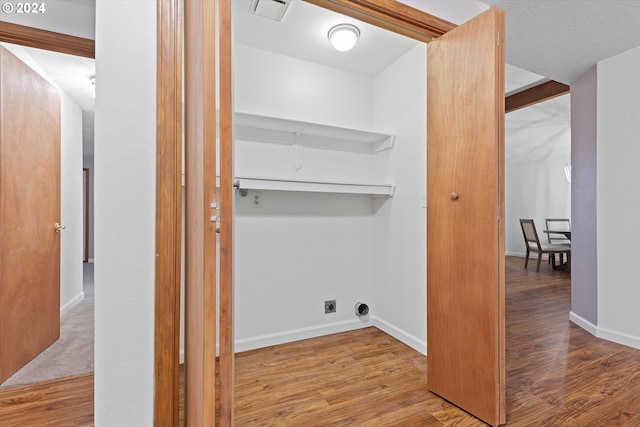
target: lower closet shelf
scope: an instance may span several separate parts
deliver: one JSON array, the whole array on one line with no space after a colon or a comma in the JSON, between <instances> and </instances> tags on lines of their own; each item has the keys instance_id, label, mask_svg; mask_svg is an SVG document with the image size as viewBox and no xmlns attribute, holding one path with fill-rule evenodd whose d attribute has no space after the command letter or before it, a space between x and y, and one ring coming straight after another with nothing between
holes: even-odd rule
<instances>
[{"instance_id":1,"label":"lower closet shelf","mask_svg":"<svg viewBox=\"0 0 640 427\"><path fill-rule=\"evenodd\" d=\"M309 192L355 194L392 197L394 192L394 186L389 184L360 184L336 182L316 181L308 181L281 179L245 177L236 177L234 186L240 190L263 190L286 191Z\"/></svg>"}]
</instances>

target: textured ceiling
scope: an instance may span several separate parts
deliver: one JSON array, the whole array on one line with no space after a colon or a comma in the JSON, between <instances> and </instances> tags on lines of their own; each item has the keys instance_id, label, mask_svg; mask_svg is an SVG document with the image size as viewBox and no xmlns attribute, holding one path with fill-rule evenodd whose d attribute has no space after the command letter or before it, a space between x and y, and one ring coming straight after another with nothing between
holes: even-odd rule
<instances>
[{"instance_id":1,"label":"textured ceiling","mask_svg":"<svg viewBox=\"0 0 640 427\"><path fill-rule=\"evenodd\" d=\"M573 83L598 61L613 56L640 45L640 1L633 0L482 0L485 4L497 6L505 10L506 19L506 62L566 84Z\"/></svg>"}]
</instances>

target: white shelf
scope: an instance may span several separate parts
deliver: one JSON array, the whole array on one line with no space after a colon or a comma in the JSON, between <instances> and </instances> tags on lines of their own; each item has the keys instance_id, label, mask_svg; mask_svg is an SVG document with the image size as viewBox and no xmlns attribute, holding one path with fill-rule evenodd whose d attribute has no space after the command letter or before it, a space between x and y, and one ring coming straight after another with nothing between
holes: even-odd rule
<instances>
[{"instance_id":1,"label":"white shelf","mask_svg":"<svg viewBox=\"0 0 640 427\"><path fill-rule=\"evenodd\" d=\"M241 189L308 192L355 194L392 197L394 192L394 186L389 184L371 184L351 183L316 181L307 181L267 178L243 177L236 177L236 188Z\"/></svg>"},{"instance_id":2,"label":"white shelf","mask_svg":"<svg viewBox=\"0 0 640 427\"><path fill-rule=\"evenodd\" d=\"M298 144L309 147L366 153L375 153L392 148L395 140L395 135L346 128L293 120L236 112L234 116L234 137L238 139L285 144Z\"/></svg>"}]
</instances>

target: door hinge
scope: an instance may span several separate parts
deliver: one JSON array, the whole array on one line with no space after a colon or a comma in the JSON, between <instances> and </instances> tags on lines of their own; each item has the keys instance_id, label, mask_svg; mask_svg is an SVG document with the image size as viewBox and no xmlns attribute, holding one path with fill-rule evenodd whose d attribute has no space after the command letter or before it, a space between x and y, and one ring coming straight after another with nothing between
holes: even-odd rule
<instances>
[{"instance_id":1,"label":"door hinge","mask_svg":"<svg viewBox=\"0 0 640 427\"><path fill-rule=\"evenodd\" d=\"M497 46L500 47L501 43L501 37L500 30L497 34Z\"/></svg>"},{"instance_id":2,"label":"door hinge","mask_svg":"<svg viewBox=\"0 0 640 427\"><path fill-rule=\"evenodd\" d=\"M499 207L497 213L497 218L499 224L501 221L501 210Z\"/></svg>"}]
</instances>

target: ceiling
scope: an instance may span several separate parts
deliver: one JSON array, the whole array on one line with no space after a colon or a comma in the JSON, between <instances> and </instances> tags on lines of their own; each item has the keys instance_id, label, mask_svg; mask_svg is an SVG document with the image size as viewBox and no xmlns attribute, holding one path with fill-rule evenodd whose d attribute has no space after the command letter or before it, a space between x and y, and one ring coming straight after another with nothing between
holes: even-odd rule
<instances>
[{"instance_id":1,"label":"ceiling","mask_svg":"<svg viewBox=\"0 0 640 427\"><path fill-rule=\"evenodd\" d=\"M572 84L597 62L640 45L640 0L530 0L526 1L506 0L481 0L488 5L495 5L505 10L506 52L506 63L534 72L565 84ZM426 4L427 0L417 1Z\"/></svg>"},{"instance_id":2,"label":"ceiling","mask_svg":"<svg viewBox=\"0 0 640 427\"><path fill-rule=\"evenodd\" d=\"M493 5L503 8L506 14L506 73L505 91L509 94L549 79L571 84L598 61L625 51L640 44L640 1L636 0L428 0L401 0L402 2L457 24L462 23ZM271 50L286 55L369 75L375 75L419 42L336 14L300 0L288 0L291 4L282 23L249 13L252 0L232 0L234 19L233 28L235 42ZM85 84L93 71L86 61L66 55L29 49L30 53L41 66L92 118L93 102L92 87ZM362 34L356 48L346 53L333 50L326 39L329 27L342 22L358 23ZM65 14L80 17L87 16L87 8L95 10L94 0L64 0ZM93 23L77 23L79 27L93 28ZM59 23L50 23L40 28L50 29ZM70 8L80 8L76 16ZM57 19L52 13L49 20ZM71 28L68 33L78 32ZM72 25L68 20L66 26Z\"/></svg>"},{"instance_id":3,"label":"ceiling","mask_svg":"<svg viewBox=\"0 0 640 427\"><path fill-rule=\"evenodd\" d=\"M405 37L302 1L292 0L281 23L280 22L251 13L250 9L253 0L232 0L233 31L234 43L239 43L278 53L280 54L372 76L377 74L420 42ZM353 23L358 27L361 35L355 47L347 52L339 52L331 46L326 34L330 28L341 23ZM267 3L274 3L274 0L258 0Z\"/></svg>"},{"instance_id":4,"label":"ceiling","mask_svg":"<svg viewBox=\"0 0 640 427\"><path fill-rule=\"evenodd\" d=\"M507 79L506 89L508 93L546 78L570 85L597 62L640 45L640 0L401 0L401 2L454 23L461 24L494 5L505 10ZM333 51L328 46L326 35L329 28L337 22L355 22L350 18L340 18L331 12L297 0L289 0L291 4L282 23L253 15L249 11L252 0L233 0L234 24L234 38L241 43L266 48L284 54L372 75L410 48L411 42L402 37L359 22L362 34L357 46L347 54ZM269 2L275 0L259 0Z\"/></svg>"},{"instance_id":5,"label":"ceiling","mask_svg":"<svg viewBox=\"0 0 640 427\"><path fill-rule=\"evenodd\" d=\"M339 14L299 0L292 0L281 23L249 12L254 0L233 0L233 32L234 42L272 51L280 54L372 76L377 74L412 48L421 43L415 40ZM405 3L416 6L428 7L430 12L451 22L462 23L490 7L476 0L404 0ZM339 23L351 23L357 25L361 34L356 46L350 52L339 52L332 48L327 39L327 33L330 28ZM505 88L507 94L546 80L543 76L511 66L507 64ZM263 2L272 2L275 0L259 0Z\"/></svg>"}]
</instances>

